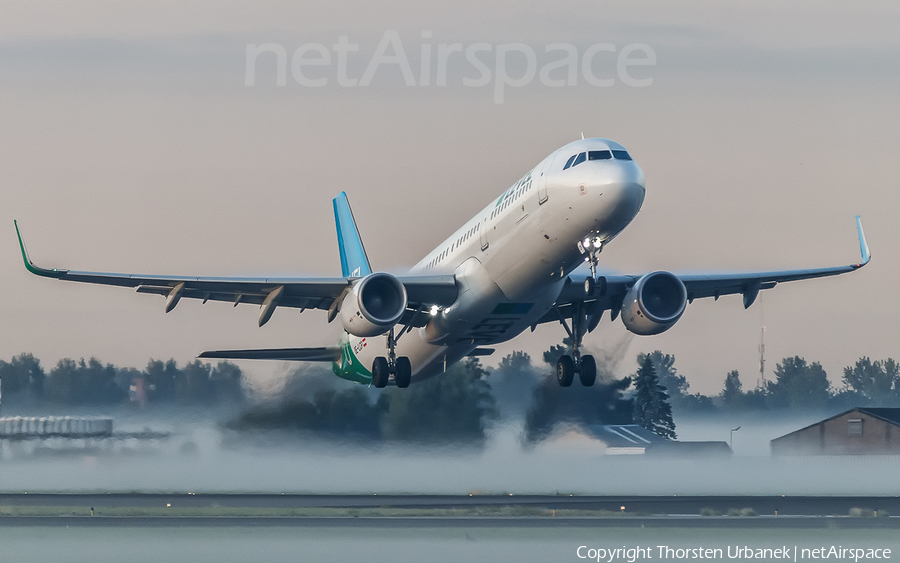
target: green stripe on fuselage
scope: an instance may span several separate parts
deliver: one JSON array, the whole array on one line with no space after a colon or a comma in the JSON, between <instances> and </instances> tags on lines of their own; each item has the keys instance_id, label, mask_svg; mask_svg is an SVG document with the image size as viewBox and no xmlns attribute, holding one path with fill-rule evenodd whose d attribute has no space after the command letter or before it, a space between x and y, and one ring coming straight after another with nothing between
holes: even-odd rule
<instances>
[{"instance_id":1,"label":"green stripe on fuselage","mask_svg":"<svg viewBox=\"0 0 900 563\"><path fill-rule=\"evenodd\" d=\"M340 342L341 358L339 362L332 362L332 371L339 377L352 381L365 384L370 384L372 380L372 375L370 370L357 358L352 349L350 342L349 336L345 333Z\"/></svg>"}]
</instances>

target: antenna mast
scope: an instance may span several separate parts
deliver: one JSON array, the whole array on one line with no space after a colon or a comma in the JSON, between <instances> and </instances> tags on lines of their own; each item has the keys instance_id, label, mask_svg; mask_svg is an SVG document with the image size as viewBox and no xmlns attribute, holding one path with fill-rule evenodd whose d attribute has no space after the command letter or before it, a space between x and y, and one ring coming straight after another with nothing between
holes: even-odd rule
<instances>
[{"instance_id":1,"label":"antenna mast","mask_svg":"<svg viewBox=\"0 0 900 563\"><path fill-rule=\"evenodd\" d=\"M764 311L762 297L760 295L760 312L761 310L760 319L761 328L760 335L760 342L758 346L759 355L759 378L757 384L758 389L763 389L766 387L765 366L765 338Z\"/></svg>"}]
</instances>

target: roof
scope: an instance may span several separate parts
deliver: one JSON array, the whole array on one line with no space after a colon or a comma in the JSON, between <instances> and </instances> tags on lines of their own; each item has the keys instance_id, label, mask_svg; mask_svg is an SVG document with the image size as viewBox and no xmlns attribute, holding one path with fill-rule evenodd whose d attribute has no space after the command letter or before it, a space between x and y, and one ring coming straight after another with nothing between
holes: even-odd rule
<instances>
[{"instance_id":1,"label":"roof","mask_svg":"<svg viewBox=\"0 0 900 563\"><path fill-rule=\"evenodd\" d=\"M885 407L877 408L861 407L856 409L871 416L885 420L894 424L900 426L900 408L889 408Z\"/></svg>"},{"instance_id":2,"label":"roof","mask_svg":"<svg viewBox=\"0 0 900 563\"><path fill-rule=\"evenodd\" d=\"M647 449L647 454L661 454L690 456L732 455L732 450L726 441L667 441L663 443L656 443Z\"/></svg>"},{"instance_id":3,"label":"roof","mask_svg":"<svg viewBox=\"0 0 900 563\"><path fill-rule=\"evenodd\" d=\"M587 429L590 435L602 441L607 447L616 448L643 448L652 444L669 442L666 438L660 436L636 424L628 425L596 425L592 426Z\"/></svg>"},{"instance_id":4,"label":"roof","mask_svg":"<svg viewBox=\"0 0 900 563\"><path fill-rule=\"evenodd\" d=\"M772 442L776 441L796 433L812 428L821 424L838 418L853 412L859 412L866 415L883 420L893 425L900 426L900 408L876 407L855 407L809 425L773 439Z\"/></svg>"}]
</instances>

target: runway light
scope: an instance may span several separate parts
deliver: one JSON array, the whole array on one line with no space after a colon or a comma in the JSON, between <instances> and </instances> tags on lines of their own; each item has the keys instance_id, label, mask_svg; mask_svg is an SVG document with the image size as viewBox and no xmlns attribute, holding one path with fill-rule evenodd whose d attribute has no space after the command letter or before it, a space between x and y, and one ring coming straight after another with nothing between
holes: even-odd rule
<instances>
[{"instance_id":1,"label":"runway light","mask_svg":"<svg viewBox=\"0 0 900 563\"><path fill-rule=\"evenodd\" d=\"M435 316L437 315L439 311L439 307L437 305L433 305L431 308L430 312L431 316Z\"/></svg>"}]
</instances>

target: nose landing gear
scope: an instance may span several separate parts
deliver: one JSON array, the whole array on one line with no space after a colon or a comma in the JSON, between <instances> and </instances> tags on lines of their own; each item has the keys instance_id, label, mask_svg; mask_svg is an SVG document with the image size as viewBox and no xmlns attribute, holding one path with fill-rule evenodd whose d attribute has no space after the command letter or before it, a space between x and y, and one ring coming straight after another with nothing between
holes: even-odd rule
<instances>
[{"instance_id":1,"label":"nose landing gear","mask_svg":"<svg viewBox=\"0 0 900 563\"><path fill-rule=\"evenodd\" d=\"M393 376L395 383L398 388L407 388L411 382L411 363L408 357L397 357L395 353L395 347L398 339L394 335L394 329L391 329L388 334L388 343L389 353L387 358L380 356L376 357L373 362L372 371L372 385L378 388L385 388L391 375Z\"/></svg>"},{"instance_id":2,"label":"nose landing gear","mask_svg":"<svg viewBox=\"0 0 900 563\"><path fill-rule=\"evenodd\" d=\"M604 246L607 241L593 233L591 233L582 240L577 243L577 248L581 253L586 255L585 261L589 262L592 280L597 277L596 270L599 262L599 258Z\"/></svg>"}]
</instances>

